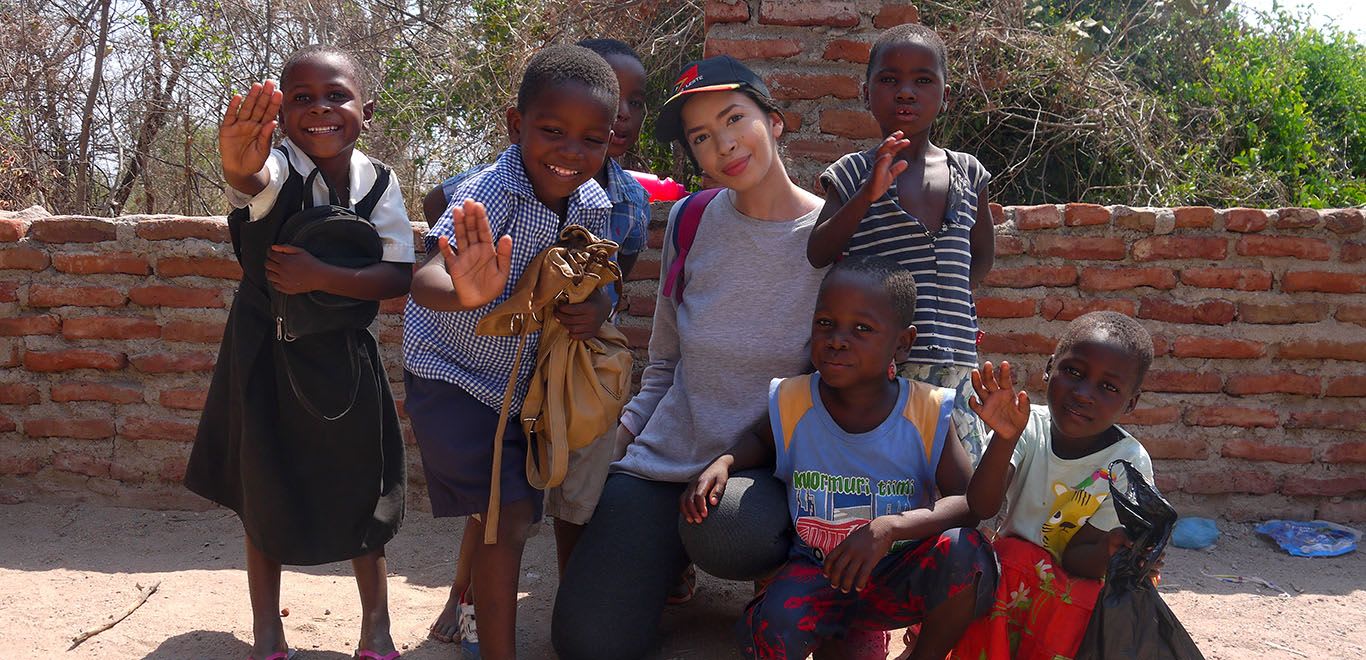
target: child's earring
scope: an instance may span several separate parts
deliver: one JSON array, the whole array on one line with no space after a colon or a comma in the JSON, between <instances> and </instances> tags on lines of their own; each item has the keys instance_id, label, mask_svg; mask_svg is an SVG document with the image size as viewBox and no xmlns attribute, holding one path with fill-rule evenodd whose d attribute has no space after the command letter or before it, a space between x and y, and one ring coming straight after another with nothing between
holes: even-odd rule
<instances>
[{"instance_id":1,"label":"child's earring","mask_svg":"<svg viewBox=\"0 0 1366 660\"><path fill-rule=\"evenodd\" d=\"M897 376L897 365L895 360L891 360L889 364L887 375L889 381L895 381Z\"/></svg>"}]
</instances>

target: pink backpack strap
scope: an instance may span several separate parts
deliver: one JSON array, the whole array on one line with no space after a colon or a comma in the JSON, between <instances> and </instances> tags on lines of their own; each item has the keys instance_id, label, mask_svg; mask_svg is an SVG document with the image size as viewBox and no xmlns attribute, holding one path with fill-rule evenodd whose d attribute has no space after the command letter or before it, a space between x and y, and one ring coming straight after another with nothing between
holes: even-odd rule
<instances>
[{"instance_id":1,"label":"pink backpack strap","mask_svg":"<svg viewBox=\"0 0 1366 660\"><path fill-rule=\"evenodd\" d=\"M685 284L683 275L686 258L695 240L700 221L707 206L724 188L710 188L691 194L681 202L682 205L675 219L672 236L672 242L674 249L674 258L665 277L662 293L667 297L676 295L676 299L681 302Z\"/></svg>"}]
</instances>

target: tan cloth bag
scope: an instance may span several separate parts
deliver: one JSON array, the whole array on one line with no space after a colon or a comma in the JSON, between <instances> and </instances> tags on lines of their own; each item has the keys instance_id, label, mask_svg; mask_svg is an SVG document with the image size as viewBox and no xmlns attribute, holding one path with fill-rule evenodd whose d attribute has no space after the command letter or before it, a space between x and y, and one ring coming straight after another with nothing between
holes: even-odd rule
<instances>
[{"instance_id":1,"label":"tan cloth bag","mask_svg":"<svg viewBox=\"0 0 1366 660\"><path fill-rule=\"evenodd\" d=\"M632 357L625 336L611 324L604 324L592 340L573 340L552 313L559 303L582 303L594 290L620 282L620 268L610 259L619 247L614 242L597 238L582 226L570 225L561 232L560 240L537 256L524 271L509 298L488 313L477 325L476 334L520 337L495 436L489 507L484 523L486 544L496 541L501 490L500 477L503 440L527 335L540 330L536 368L522 409L521 422L528 440L527 473L529 482L538 489L556 488L565 478L570 452L588 445L614 427L630 392Z\"/></svg>"}]
</instances>

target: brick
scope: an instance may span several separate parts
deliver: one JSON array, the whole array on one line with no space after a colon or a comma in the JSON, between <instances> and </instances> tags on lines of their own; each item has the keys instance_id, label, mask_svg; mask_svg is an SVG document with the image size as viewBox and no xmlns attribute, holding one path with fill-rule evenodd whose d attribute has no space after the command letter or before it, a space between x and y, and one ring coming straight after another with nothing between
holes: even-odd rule
<instances>
[{"instance_id":1,"label":"brick","mask_svg":"<svg viewBox=\"0 0 1366 660\"><path fill-rule=\"evenodd\" d=\"M627 278L627 281L659 280L661 273L661 261L653 256L640 259L636 262Z\"/></svg>"},{"instance_id":2,"label":"brick","mask_svg":"<svg viewBox=\"0 0 1366 660\"><path fill-rule=\"evenodd\" d=\"M25 383L9 383L0 385L0 404L15 405L33 405L41 402L41 392L36 386Z\"/></svg>"},{"instance_id":3,"label":"brick","mask_svg":"<svg viewBox=\"0 0 1366 660\"><path fill-rule=\"evenodd\" d=\"M91 369L109 371L121 370L127 363L126 355L120 352L85 349L68 349L51 351L27 351L23 358L23 366L30 371L39 372L55 372L79 369Z\"/></svg>"},{"instance_id":4,"label":"brick","mask_svg":"<svg viewBox=\"0 0 1366 660\"><path fill-rule=\"evenodd\" d=\"M1224 211L1225 229L1229 231L1243 233L1260 232L1268 226L1268 219L1266 213L1260 209L1240 208L1234 208Z\"/></svg>"},{"instance_id":5,"label":"brick","mask_svg":"<svg viewBox=\"0 0 1366 660\"><path fill-rule=\"evenodd\" d=\"M853 139L868 139L881 137L881 130L869 112L859 110L829 109L820 113L820 131L825 133Z\"/></svg>"},{"instance_id":6,"label":"brick","mask_svg":"<svg viewBox=\"0 0 1366 660\"><path fill-rule=\"evenodd\" d=\"M1035 333L1020 333L1009 332L1005 333L988 333L983 335L978 346L979 353L1002 354L1028 354L1051 355L1056 345L1056 339Z\"/></svg>"},{"instance_id":7,"label":"brick","mask_svg":"<svg viewBox=\"0 0 1366 660\"><path fill-rule=\"evenodd\" d=\"M1358 431L1366 431L1366 415L1358 408L1357 410L1335 410L1303 411L1291 412L1285 424L1286 428L1330 429L1335 430Z\"/></svg>"},{"instance_id":8,"label":"brick","mask_svg":"<svg viewBox=\"0 0 1366 660\"><path fill-rule=\"evenodd\" d=\"M18 270L41 271L48 267L50 260L46 252L28 247L17 247L13 248L0 249L0 270Z\"/></svg>"},{"instance_id":9,"label":"brick","mask_svg":"<svg viewBox=\"0 0 1366 660\"><path fill-rule=\"evenodd\" d=\"M51 465L54 469L75 474L91 477L110 477L110 460L72 451L61 451L53 455Z\"/></svg>"},{"instance_id":10,"label":"brick","mask_svg":"<svg viewBox=\"0 0 1366 660\"><path fill-rule=\"evenodd\" d=\"M822 56L824 60L845 61L860 63L867 63L870 57L871 43L849 39L833 39L828 43Z\"/></svg>"},{"instance_id":11,"label":"brick","mask_svg":"<svg viewBox=\"0 0 1366 660\"><path fill-rule=\"evenodd\" d=\"M974 300L978 318L1028 318L1034 316L1036 304L1033 300L1024 300L993 297L979 297Z\"/></svg>"},{"instance_id":12,"label":"brick","mask_svg":"<svg viewBox=\"0 0 1366 660\"><path fill-rule=\"evenodd\" d=\"M23 457L13 456L0 456L0 475L25 476L36 473L45 465L44 461L32 456ZM0 416L0 432L13 431L14 427L12 420Z\"/></svg>"},{"instance_id":13,"label":"brick","mask_svg":"<svg viewBox=\"0 0 1366 660\"><path fill-rule=\"evenodd\" d=\"M1304 291L1351 294L1366 292L1366 274L1329 272L1321 271L1293 271L1285 273L1281 282L1281 290L1285 292L1300 292Z\"/></svg>"},{"instance_id":14,"label":"brick","mask_svg":"<svg viewBox=\"0 0 1366 660\"><path fill-rule=\"evenodd\" d=\"M1282 488L1282 492L1287 495L1296 496L1344 497L1366 491L1366 476L1359 475L1318 478L1312 477L1298 477L1286 480Z\"/></svg>"},{"instance_id":15,"label":"brick","mask_svg":"<svg viewBox=\"0 0 1366 660\"><path fill-rule=\"evenodd\" d=\"M1173 354L1177 357L1189 357L1235 359L1248 359L1261 357L1266 354L1266 346L1260 342L1238 339L1201 336L1184 336L1177 338L1173 346Z\"/></svg>"},{"instance_id":16,"label":"brick","mask_svg":"<svg viewBox=\"0 0 1366 660\"><path fill-rule=\"evenodd\" d=\"M19 316L7 318L0 318L0 336L14 336L47 335L56 334L60 326L58 316L44 314L40 315Z\"/></svg>"},{"instance_id":17,"label":"brick","mask_svg":"<svg viewBox=\"0 0 1366 660\"><path fill-rule=\"evenodd\" d=\"M1306 519L1313 518L1348 523L1366 521L1366 498L1357 498L1351 499L1334 498L1320 502L1313 514L1294 517L1287 516L1283 518L1296 519ZM1261 520L1260 516L1253 519Z\"/></svg>"},{"instance_id":18,"label":"brick","mask_svg":"<svg viewBox=\"0 0 1366 660\"><path fill-rule=\"evenodd\" d=\"M1077 282L1078 276L1076 266L1027 266L1018 268L995 268L987 275L984 282L987 286L1013 288L1027 288L1039 286L1056 287L1069 287Z\"/></svg>"},{"instance_id":19,"label":"brick","mask_svg":"<svg viewBox=\"0 0 1366 660\"><path fill-rule=\"evenodd\" d=\"M1171 459L1200 460L1208 458L1210 453L1207 441L1197 436L1191 436L1178 438L1145 436L1139 439L1142 445L1153 459Z\"/></svg>"},{"instance_id":20,"label":"brick","mask_svg":"<svg viewBox=\"0 0 1366 660\"><path fill-rule=\"evenodd\" d=\"M1040 315L1047 320L1070 321L1084 314L1094 311L1115 311L1131 316L1135 316L1136 306L1132 300L1118 299L1080 299L1057 296L1050 296L1045 298L1040 307Z\"/></svg>"},{"instance_id":21,"label":"brick","mask_svg":"<svg viewBox=\"0 0 1366 660\"><path fill-rule=\"evenodd\" d=\"M1235 318L1236 308L1234 304L1225 300L1206 300L1193 303L1182 303L1169 298L1148 296L1141 299L1138 314L1139 318L1186 324L1223 325L1231 322Z\"/></svg>"},{"instance_id":22,"label":"brick","mask_svg":"<svg viewBox=\"0 0 1366 660\"><path fill-rule=\"evenodd\" d=\"M1154 353L1154 357L1160 357L1168 354L1171 349L1171 343L1166 337L1159 335L1153 335ZM1133 316L1133 314L1128 315Z\"/></svg>"},{"instance_id":23,"label":"brick","mask_svg":"<svg viewBox=\"0 0 1366 660\"><path fill-rule=\"evenodd\" d=\"M1062 226L1062 215L1056 205L1050 205L1020 206L1015 207L1015 220L1016 228L1023 231L1058 228Z\"/></svg>"},{"instance_id":24,"label":"brick","mask_svg":"<svg viewBox=\"0 0 1366 660\"><path fill-rule=\"evenodd\" d=\"M1244 439L1230 439L1224 441L1219 454L1225 458L1230 458L1291 464L1306 464L1313 461L1313 451L1311 447L1296 446L1272 445Z\"/></svg>"},{"instance_id":25,"label":"brick","mask_svg":"<svg viewBox=\"0 0 1366 660\"><path fill-rule=\"evenodd\" d=\"M1344 304L1339 306L1335 314L1335 318L1340 321L1366 325L1366 305L1348 305Z\"/></svg>"},{"instance_id":26,"label":"brick","mask_svg":"<svg viewBox=\"0 0 1366 660\"><path fill-rule=\"evenodd\" d=\"M1076 260L1123 260L1127 252L1127 245L1122 239L1115 237L1075 237L1044 235L1034 237L1029 251L1031 255L1042 257L1058 257Z\"/></svg>"},{"instance_id":27,"label":"brick","mask_svg":"<svg viewBox=\"0 0 1366 660\"><path fill-rule=\"evenodd\" d=\"M915 23L919 21L918 9L912 4L895 4L887 3L881 5L878 13L874 18L874 27L881 29L888 28L907 23Z\"/></svg>"},{"instance_id":28,"label":"brick","mask_svg":"<svg viewBox=\"0 0 1366 660\"><path fill-rule=\"evenodd\" d=\"M93 243L116 240L116 226L112 221L93 218L47 218L35 221L30 226L28 235L30 239L46 243Z\"/></svg>"},{"instance_id":29,"label":"brick","mask_svg":"<svg viewBox=\"0 0 1366 660\"><path fill-rule=\"evenodd\" d=\"M1287 236L1244 236L1237 240L1237 253L1246 256L1289 257L1305 260L1326 261L1332 258L1332 246L1327 242L1319 239Z\"/></svg>"},{"instance_id":30,"label":"brick","mask_svg":"<svg viewBox=\"0 0 1366 660\"><path fill-rule=\"evenodd\" d=\"M1288 341L1280 344L1277 351L1277 357L1284 359L1328 359L1354 361L1366 361L1366 342L1342 342L1306 339Z\"/></svg>"},{"instance_id":31,"label":"brick","mask_svg":"<svg viewBox=\"0 0 1366 660\"><path fill-rule=\"evenodd\" d=\"M632 348L648 348L650 333L650 328L642 326L621 326L620 329L627 338L628 344Z\"/></svg>"},{"instance_id":32,"label":"brick","mask_svg":"<svg viewBox=\"0 0 1366 660\"><path fill-rule=\"evenodd\" d=\"M129 292L129 299L136 304L148 307L208 308L218 308L223 306L222 293L221 289L167 286L134 287Z\"/></svg>"},{"instance_id":33,"label":"brick","mask_svg":"<svg viewBox=\"0 0 1366 660\"><path fill-rule=\"evenodd\" d=\"M1366 442L1344 442L1332 444L1325 448L1322 459L1325 463L1366 463Z\"/></svg>"},{"instance_id":34,"label":"brick","mask_svg":"<svg viewBox=\"0 0 1366 660\"><path fill-rule=\"evenodd\" d=\"M112 420L106 419L86 419L67 417L61 418L40 418L26 420L24 424L24 432L26 436L35 438L44 437L61 437L79 439L100 439L112 437L115 432L115 426Z\"/></svg>"},{"instance_id":35,"label":"brick","mask_svg":"<svg viewBox=\"0 0 1366 660\"><path fill-rule=\"evenodd\" d=\"M1326 388L1325 397L1366 397L1366 375L1350 375L1338 377L1329 382Z\"/></svg>"},{"instance_id":36,"label":"brick","mask_svg":"<svg viewBox=\"0 0 1366 660\"><path fill-rule=\"evenodd\" d=\"M1133 260L1141 262L1170 259L1194 259L1223 260L1227 258L1228 250L1228 242L1224 238L1177 236L1155 236L1141 239L1134 243Z\"/></svg>"},{"instance_id":37,"label":"brick","mask_svg":"<svg viewBox=\"0 0 1366 660\"><path fill-rule=\"evenodd\" d=\"M1344 263L1356 263L1366 259L1366 243L1354 242L1349 241L1342 244L1340 248L1339 260Z\"/></svg>"},{"instance_id":38,"label":"brick","mask_svg":"<svg viewBox=\"0 0 1366 660\"><path fill-rule=\"evenodd\" d=\"M1328 317L1328 305L1323 303L1309 302L1285 303L1269 303L1243 302L1238 304L1238 320L1246 323L1265 324L1315 323Z\"/></svg>"},{"instance_id":39,"label":"brick","mask_svg":"<svg viewBox=\"0 0 1366 660\"><path fill-rule=\"evenodd\" d=\"M1109 223L1111 215L1109 209L1101 205L1085 203L1069 203L1064 206L1063 221L1065 226L1083 226L1104 225Z\"/></svg>"},{"instance_id":40,"label":"brick","mask_svg":"<svg viewBox=\"0 0 1366 660\"><path fill-rule=\"evenodd\" d=\"M171 390L163 390L159 395L158 401L163 407L184 410L202 410L207 396L207 391L199 389L175 389Z\"/></svg>"},{"instance_id":41,"label":"brick","mask_svg":"<svg viewBox=\"0 0 1366 660\"><path fill-rule=\"evenodd\" d=\"M782 100L817 99L829 96L842 99L854 99L859 97L861 81L852 75L843 75L816 73L782 72L771 75L766 82L775 99Z\"/></svg>"},{"instance_id":42,"label":"brick","mask_svg":"<svg viewBox=\"0 0 1366 660\"><path fill-rule=\"evenodd\" d=\"M628 311L631 315L639 317L652 317L655 311L657 298L651 294L644 296L632 296L629 301Z\"/></svg>"},{"instance_id":43,"label":"brick","mask_svg":"<svg viewBox=\"0 0 1366 660\"><path fill-rule=\"evenodd\" d=\"M996 257L1020 255L1025 252L1027 245L1026 241L1018 236L1006 235L999 235L995 237L994 246L994 252Z\"/></svg>"},{"instance_id":44,"label":"brick","mask_svg":"<svg viewBox=\"0 0 1366 660\"><path fill-rule=\"evenodd\" d=\"M16 421L6 415L0 414L0 433L6 433L16 431L18 427ZM0 461L7 460L0 456Z\"/></svg>"},{"instance_id":45,"label":"brick","mask_svg":"<svg viewBox=\"0 0 1366 660\"><path fill-rule=\"evenodd\" d=\"M1176 287L1176 276L1173 270L1161 268L1109 268L1089 267L1081 270L1079 288L1085 291L1113 291L1144 287L1160 289L1170 289Z\"/></svg>"},{"instance_id":46,"label":"brick","mask_svg":"<svg viewBox=\"0 0 1366 660\"><path fill-rule=\"evenodd\" d=\"M1277 492L1279 480L1264 470L1248 470L1232 469L1222 466L1212 470L1190 473L1185 476L1181 490L1193 494L1213 494L1236 493L1269 494Z\"/></svg>"},{"instance_id":47,"label":"brick","mask_svg":"<svg viewBox=\"0 0 1366 660\"><path fill-rule=\"evenodd\" d=\"M798 132L803 124L803 117L802 113L791 111L782 112L784 124L784 131L788 133ZM661 243L659 247L662 247L662 241ZM657 246L655 249L659 249Z\"/></svg>"},{"instance_id":48,"label":"brick","mask_svg":"<svg viewBox=\"0 0 1366 660\"><path fill-rule=\"evenodd\" d=\"M173 218L169 219L153 219L138 221L134 234L139 238L153 241L195 238L224 243L230 242L230 236L225 218Z\"/></svg>"},{"instance_id":49,"label":"brick","mask_svg":"<svg viewBox=\"0 0 1366 660\"><path fill-rule=\"evenodd\" d=\"M225 324L221 322L209 322L185 320L172 320L160 329L162 338L168 341L173 341L216 344L220 342L224 333Z\"/></svg>"},{"instance_id":50,"label":"brick","mask_svg":"<svg viewBox=\"0 0 1366 660\"><path fill-rule=\"evenodd\" d=\"M833 162L845 154L858 150L857 144L845 139L803 139L786 140L783 145L790 157L815 159L824 162Z\"/></svg>"},{"instance_id":51,"label":"brick","mask_svg":"<svg viewBox=\"0 0 1366 660\"><path fill-rule=\"evenodd\" d=\"M1308 208L1282 208L1277 211L1276 228L1285 230L1306 229L1318 226L1320 222L1320 215L1317 210Z\"/></svg>"},{"instance_id":52,"label":"brick","mask_svg":"<svg viewBox=\"0 0 1366 660\"><path fill-rule=\"evenodd\" d=\"M1259 427L1264 428L1276 428L1279 423L1279 416L1275 411L1268 409L1261 409L1232 406L1202 406L1188 409L1182 418L1186 424L1193 426L1211 427L1218 426L1233 426L1245 428Z\"/></svg>"},{"instance_id":53,"label":"brick","mask_svg":"<svg viewBox=\"0 0 1366 660\"><path fill-rule=\"evenodd\" d=\"M50 395L53 402L88 401L99 401L122 404L143 402L145 400L141 387L126 384L81 382L53 384Z\"/></svg>"},{"instance_id":54,"label":"brick","mask_svg":"<svg viewBox=\"0 0 1366 660\"><path fill-rule=\"evenodd\" d=\"M142 275L150 274L151 268L146 258L133 253L123 252L119 253L58 253L53 255L53 265L58 271L75 274L119 274Z\"/></svg>"},{"instance_id":55,"label":"brick","mask_svg":"<svg viewBox=\"0 0 1366 660\"><path fill-rule=\"evenodd\" d=\"M1265 394L1290 394L1312 396L1317 396L1321 390L1321 382L1318 377L1291 372L1238 374L1228 376L1223 392L1235 396L1243 396Z\"/></svg>"},{"instance_id":56,"label":"brick","mask_svg":"<svg viewBox=\"0 0 1366 660\"><path fill-rule=\"evenodd\" d=\"M839 2L803 0L762 0L760 6L759 24L769 25L853 27L858 25L860 19L858 9L853 2Z\"/></svg>"},{"instance_id":57,"label":"brick","mask_svg":"<svg viewBox=\"0 0 1366 660\"><path fill-rule=\"evenodd\" d=\"M0 218L0 242L7 242L11 243L20 241L27 233L28 228L30 224L28 220L17 218Z\"/></svg>"},{"instance_id":58,"label":"brick","mask_svg":"<svg viewBox=\"0 0 1366 660\"><path fill-rule=\"evenodd\" d=\"M1335 210L1324 214L1324 224L1327 229L1337 234L1349 234L1359 232L1363 227L1363 214L1360 209L1351 208Z\"/></svg>"},{"instance_id":59,"label":"brick","mask_svg":"<svg viewBox=\"0 0 1366 660\"><path fill-rule=\"evenodd\" d=\"M729 55L740 60L747 60L791 57L802 52L802 43L794 39L728 39L716 37L706 39L705 45L707 56Z\"/></svg>"},{"instance_id":60,"label":"brick","mask_svg":"<svg viewBox=\"0 0 1366 660\"><path fill-rule=\"evenodd\" d=\"M1148 209L1137 209L1125 206L1116 206L1112 212L1115 225L1121 228L1145 232L1152 232L1156 227L1157 214L1153 211Z\"/></svg>"},{"instance_id":61,"label":"brick","mask_svg":"<svg viewBox=\"0 0 1366 660\"><path fill-rule=\"evenodd\" d=\"M383 300L380 304L380 314L400 314L405 310L408 299L406 295Z\"/></svg>"},{"instance_id":62,"label":"brick","mask_svg":"<svg viewBox=\"0 0 1366 660\"><path fill-rule=\"evenodd\" d=\"M161 329L155 320L147 318L98 316L94 317L72 318L64 319L62 323L62 335L69 339L127 339L156 338L160 336Z\"/></svg>"},{"instance_id":63,"label":"brick","mask_svg":"<svg viewBox=\"0 0 1366 660\"><path fill-rule=\"evenodd\" d=\"M215 362L215 355L211 353L200 352L190 353L178 353L157 352L131 356L129 360L134 368L145 373L172 373L195 372L211 372Z\"/></svg>"},{"instance_id":64,"label":"brick","mask_svg":"<svg viewBox=\"0 0 1366 660\"><path fill-rule=\"evenodd\" d=\"M22 340L15 338L0 338L0 367L6 368L19 366L22 362L23 348Z\"/></svg>"},{"instance_id":65,"label":"brick","mask_svg":"<svg viewBox=\"0 0 1366 660\"><path fill-rule=\"evenodd\" d=\"M1205 206L1189 206L1173 208L1176 228L1213 228L1216 215L1215 209Z\"/></svg>"},{"instance_id":66,"label":"brick","mask_svg":"<svg viewBox=\"0 0 1366 660\"><path fill-rule=\"evenodd\" d=\"M75 287L34 284L30 286L28 305L32 307L80 306L97 307L122 307L127 301L127 296L120 290L108 287Z\"/></svg>"},{"instance_id":67,"label":"brick","mask_svg":"<svg viewBox=\"0 0 1366 660\"><path fill-rule=\"evenodd\" d=\"M19 285L17 282L0 282L0 303L8 303L17 302Z\"/></svg>"},{"instance_id":68,"label":"brick","mask_svg":"<svg viewBox=\"0 0 1366 660\"><path fill-rule=\"evenodd\" d=\"M1220 391L1222 384L1222 377L1217 373L1207 371L1203 372L1163 370L1155 370L1148 373L1143 382L1143 389L1147 391L1181 393L1211 393Z\"/></svg>"},{"instance_id":69,"label":"brick","mask_svg":"<svg viewBox=\"0 0 1366 660\"><path fill-rule=\"evenodd\" d=\"M1007 214L1005 208L997 202L990 202L988 205L989 211L993 220L993 225L999 226L1007 222Z\"/></svg>"},{"instance_id":70,"label":"brick","mask_svg":"<svg viewBox=\"0 0 1366 660\"><path fill-rule=\"evenodd\" d=\"M235 280L239 280L242 276L241 267L235 259L216 257L200 256L198 257L167 257L158 259L156 263L156 271L159 276L164 278L186 276L199 276Z\"/></svg>"},{"instance_id":71,"label":"brick","mask_svg":"<svg viewBox=\"0 0 1366 660\"><path fill-rule=\"evenodd\" d=\"M1193 268L1180 270L1181 283L1195 287L1242 290L1247 291L1262 291L1271 289L1272 275L1268 271L1253 269L1223 268Z\"/></svg>"},{"instance_id":72,"label":"brick","mask_svg":"<svg viewBox=\"0 0 1366 660\"><path fill-rule=\"evenodd\" d=\"M131 417L121 420L118 431L121 438L135 440L194 441L197 430L197 423L180 419Z\"/></svg>"}]
</instances>

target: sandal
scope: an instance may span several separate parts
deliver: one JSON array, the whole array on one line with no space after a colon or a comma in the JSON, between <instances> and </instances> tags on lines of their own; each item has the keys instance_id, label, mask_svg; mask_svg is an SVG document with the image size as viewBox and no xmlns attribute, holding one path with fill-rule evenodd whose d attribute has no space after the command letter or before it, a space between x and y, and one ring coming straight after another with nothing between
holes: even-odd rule
<instances>
[{"instance_id":1,"label":"sandal","mask_svg":"<svg viewBox=\"0 0 1366 660\"><path fill-rule=\"evenodd\" d=\"M677 605L689 602L695 596L697 579L695 565L689 564L679 578L666 599L666 603L670 605Z\"/></svg>"},{"instance_id":2,"label":"sandal","mask_svg":"<svg viewBox=\"0 0 1366 660\"><path fill-rule=\"evenodd\" d=\"M386 655L380 655L378 652L366 649L356 650L354 657L369 660L397 660L401 656L400 652L396 650Z\"/></svg>"},{"instance_id":3,"label":"sandal","mask_svg":"<svg viewBox=\"0 0 1366 660\"><path fill-rule=\"evenodd\" d=\"M460 647L464 653L465 660L479 660L480 656L479 649L479 644L474 605L470 598L470 594L467 590L462 596L459 606L458 633Z\"/></svg>"},{"instance_id":4,"label":"sandal","mask_svg":"<svg viewBox=\"0 0 1366 660\"><path fill-rule=\"evenodd\" d=\"M262 660L292 660L296 652L296 649L287 649L286 651L276 652L264 657ZM254 660L254 656L248 655L246 660Z\"/></svg>"}]
</instances>

